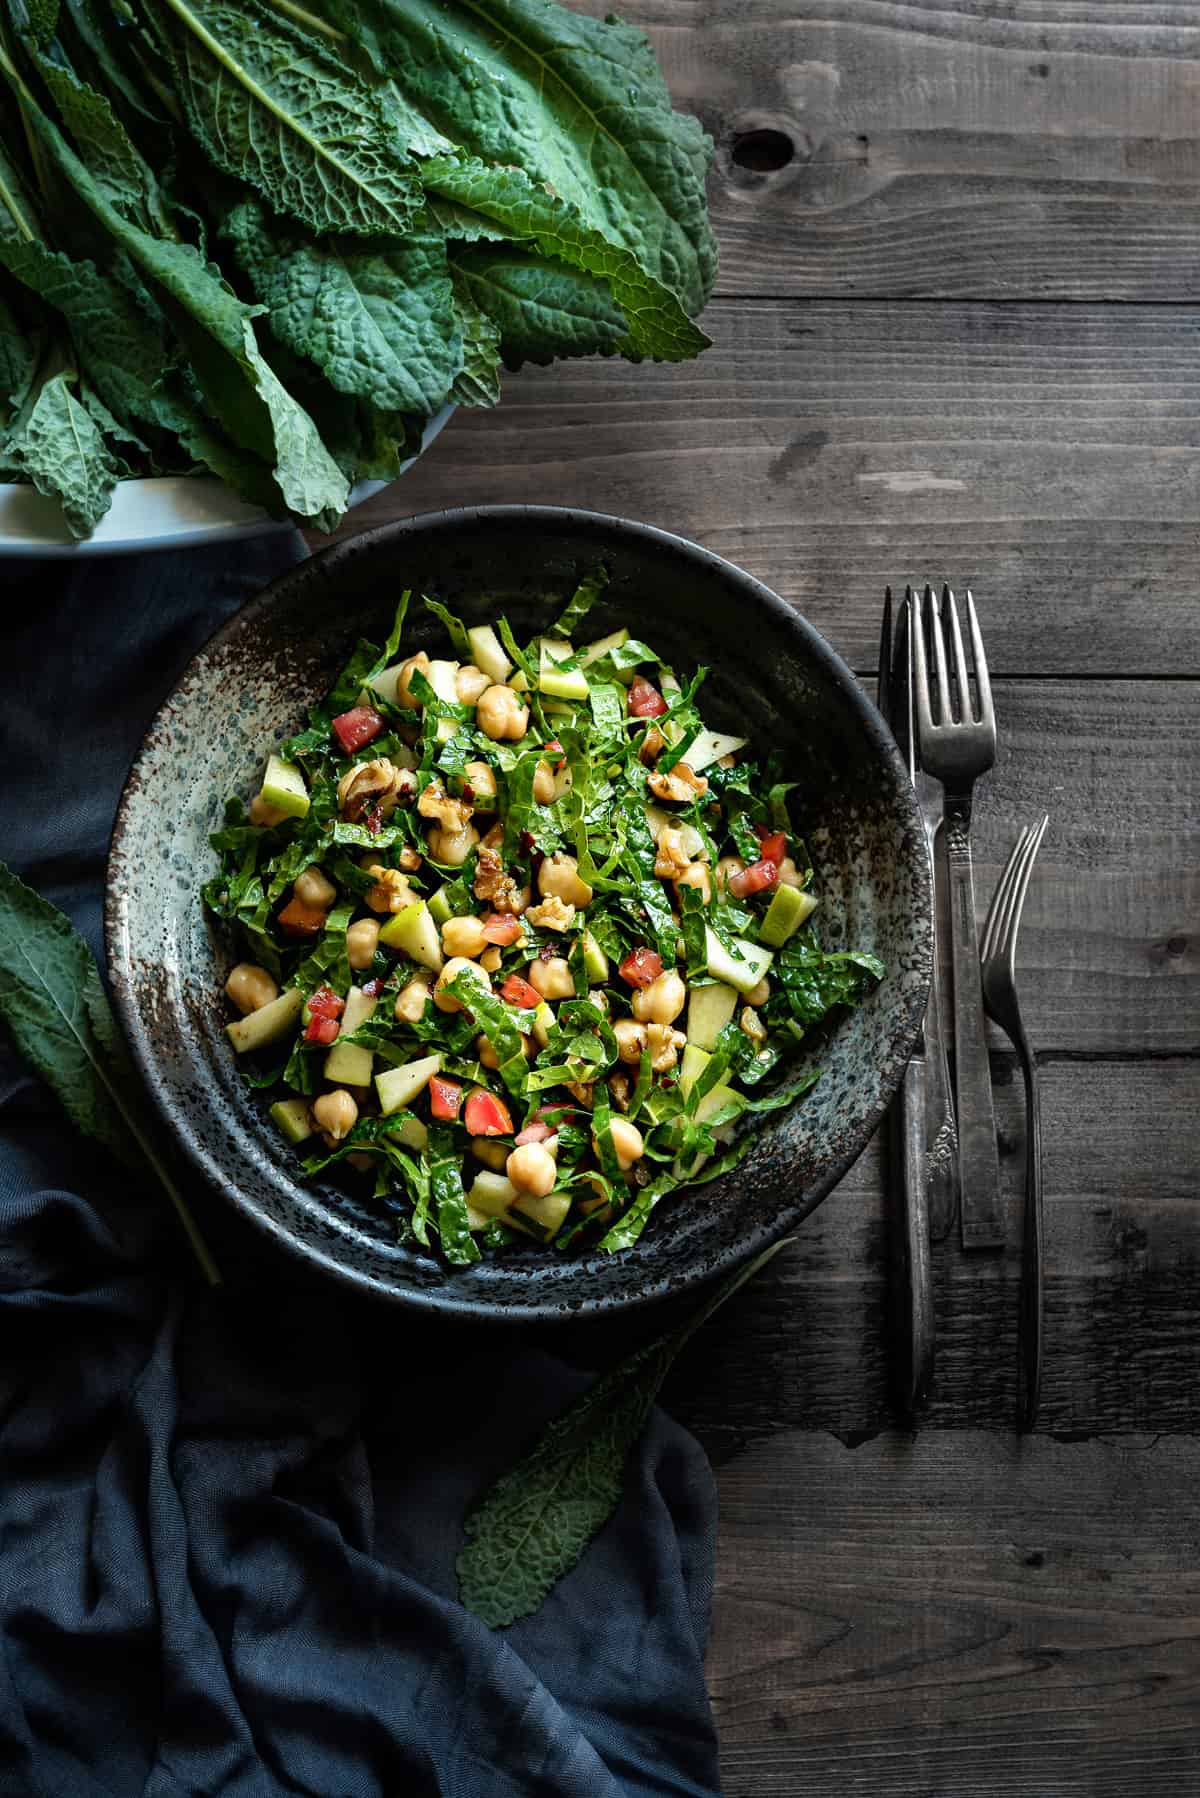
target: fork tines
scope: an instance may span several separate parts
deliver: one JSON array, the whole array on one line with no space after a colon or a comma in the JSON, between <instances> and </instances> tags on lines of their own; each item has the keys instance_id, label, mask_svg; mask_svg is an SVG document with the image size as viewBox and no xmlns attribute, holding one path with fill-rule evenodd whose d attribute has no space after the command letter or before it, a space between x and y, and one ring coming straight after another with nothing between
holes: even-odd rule
<instances>
[{"instance_id":1,"label":"fork tines","mask_svg":"<svg viewBox=\"0 0 1200 1798\"><path fill-rule=\"evenodd\" d=\"M925 585L921 610L923 629L915 633L918 664L923 664L931 649L933 662L933 679L918 681L917 704L920 709L922 692L929 686L930 711L922 721L931 729L974 723L994 731L994 710L987 662L972 593L964 590L974 676L974 698L954 591L948 584L942 587L940 607L931 584ZM948 634L953 661L953 677L949 666L946 644ZM936 697L936 719L931 710Z\"/></svg>"}]
</instances>

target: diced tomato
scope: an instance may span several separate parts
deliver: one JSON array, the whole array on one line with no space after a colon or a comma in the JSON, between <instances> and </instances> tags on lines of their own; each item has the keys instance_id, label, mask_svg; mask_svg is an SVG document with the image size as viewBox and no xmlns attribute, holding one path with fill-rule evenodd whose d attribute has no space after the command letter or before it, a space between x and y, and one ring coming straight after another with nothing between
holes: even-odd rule
<instances>
[{"instance_id":1,"label":"diced tomato","mask_svg":"<svg viewBox=\"0 0 1200 1798\"><path fill-rule=\"evenodd\" d=\"M534 1117L518 1134L515 1139L516 1146L523 1146L528 1144L542 1142L554 1133L552 1127L539 1117Z\"/></svg>"},{"instance_id":2,"label":"diced tomato","mask_svg":"<svg viewBox=\"0 0 1200 1798\"><path fill-rule=\"evenodd\" d=\"M778 866L775 861L763 858L742 871L736 872L729 877L726 887L730 894L739 899L749 897L774 886L778 880Z\"/></svg>"},{"instance_id":3,"label":"diced tomato","mask_svg":"<svg viewBox=\"0 0 1200 1798\"><path fill-rule=\"evenodd\" d=\"M760 856L762 860L772 861L777 865L782 862L787 852L787 838L783 832L767 832L761 827L756 827L760 840Z\"/></svg>"},{"instance_id":4,"label":"diced tomato","mask_svg":"<svg viewBox=\"0 0 1200 1798\"><path fill-rule=\"evenodd\" d=\"M307 1000L307 1009L310 1017L321 1017L331 1019L339 1019L345 1008L345 1001L330 988L325 985L315 991Z\"/></svg>"},{"instance_id":5,"label":"diced tomato","mask_svg":"<svg viewBox=\"0 0 1200 1798\"><path fill-rule=\"evenodd\" d=\"M340 1032L340 1025L335 1017L321 1015L313 1015L305 1030L303 1040L328 1046L334 1042Z\"/></svg>"},{"instance_id":6,"label":"diced tomato","mask_svg":"<svg viewBox=\"0 0 1200 1798\"><path fill-rule=\"evenodd\" d=\"M530 1010L536 1009L541 1002L541 996L535 988L521 976L512 973L506 979L500 989L500 995L508 1003L521 1009Z\"/></svg>"},{"instance_id":7,"label":"diced tomato","mask_svg":"<svg viewBox=\"0 0 1200 1798\"><path fill-rule=\"evenodd\" d=\"M506 1104L485 1088L475 1088L467 1098L464 1119L468 1135L486 1137L512 1135L513 1121Z\"/></svg>"},{"instance_id":8,"label":"diced tomato","mask_svg":"<svg viewBox=\"0 0 1200 1798\"><path fill-rule=\"evenodd\" d=\"M325 928L327 913L319 908L294 898L279 914L277 922L282 931L291 936L303 938L316 937Z\"/></svg>"},{"instance_id":9,"label":"diced tomato","mask_svg":"<svg viewBox=\"0 0 1200 1798\"><path fill-rule=\"evenodd\" d=\"M382 993L385 983L383 979L376 977L362 984L362 992L369 997L376 998Z\"/></svg>"},{"instance_id":10,"label":"diced tomato","mask_svg":"<svg viewBox=\"0 0 1200 1798\"><path fill-rule=\"evenodd\" d=\"M463 1088L458 1082L451 1079L434 1075L429 1082L430 1110L432 1118L439 1121L453 1121L457 1119L463 1100Z\"/></svg>"},{"instance_id":11,"label":"diced tomato","mask_svg":"<svg viewBox=\"0 0 1200 1798\"><path fill-rule=\"evenodd\" d=\"M561 772L566 765L565 755L560 741L555 737L546 742L544 746L547 751L555 753L559 758L555 764L555 772Z\"/></svg>"},{"instance_id":12,"label":"diced tomato","mask_svg":"<svg viewBox=\"0 0 1200 1798\"><path fill-rule=\"evenodd\" d=\"M663 968L661 956L655 951L645 946L639 946L630 952L620 963L619 971L623 980L632 987L643 988L648 986L661 975Z\"/></svg>"},{"instance_id":13,"label":"diced tomato","mask_svg":"<svg viewBox=\"0 0 1200 1798\"><path fill-rule=\"evenodd\" d=\"M643 718L655 718L663 715L669 710L668 703L660 692L650 683L639 677L635 680L630 688L627 702L629 715Z\"/></svg>"},{"instance_id":14,"label":"diced tomato","mask_svg":"<svg viewBox=\"0 0 1200 1798\"><path fill-rule=\"evenodd\" d=\"M352 754L373 740L384 729L384 718L372 708L365 706L355 706L332 720L331 728L342 750L347 754Z\"/></svg>"},{"instance_id":15,"label":"diced tomato","mask_svg":"<svg viewBox=\"0 0 1200 1798\"><path fill-rule=\"evenodd\" d=\"M523 933L520 921L516 916L492 912L486 915L482 921L485 940L489 943L498 946L509 946L520 939Z\"/></svg>"}]
</instances>

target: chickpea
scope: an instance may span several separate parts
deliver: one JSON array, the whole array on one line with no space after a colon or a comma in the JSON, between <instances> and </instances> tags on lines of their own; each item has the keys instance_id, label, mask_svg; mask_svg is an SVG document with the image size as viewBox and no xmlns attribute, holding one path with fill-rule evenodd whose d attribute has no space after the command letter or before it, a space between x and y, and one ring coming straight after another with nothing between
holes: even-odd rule
<instances>
[{"instance_id":1,"label":"chickpea","mask_svg":"<svg viewBox=\"0 0 1200 1798\"><path fill-rule=\"evenodd\" d=\"M517 1190L541 1197L549 1193L557 1182L558 1172L554 1158L541 1143L528 1143L513 1149L506 1161L506 1176Z\"/></svg>"},{"instance_id":2,"label":"chickpea","mask_svg":"<svg viewBox=\"0 0 1200 1798\"><path fill-rule=\"evenodd\" d=\"M617 1118L611 1122L611 1138L620 1168L625 1172L644 1155L644 1142L640 1130L625 1118ZM593 1135L593 1149L599 1154L597 1138Z\"/></svg>"},{"instance_id":3,"label":"chickpea","mask_svg":"<svg viewBox=\"0 0 1200 1798\"><path fill-rule=\"evenodd\" d=\"M397 702L401 707L421 709L421 701L412 693L409 682L414 671L418 671L428 679L430 667L430 659L426 652L422 651L402 662L396 685Z\"/></svg>"},{"instance_id":4,"label":"chickpea","mask_svg":"<svg viewBox=\"0 0 1200 1798\"><path fill-rule=\"evenodd\" d=\"M471 789L474 803L479 809L490 809L487 802L494 801L497 795L497 784L494 771L486 762L477 760L466 763L464 769L464 780Z\"/></svg>"},{"instance_id":5,"label":"chickpea","mask_svg":"<svg viewBox=\"0 0 1200 1798\"><path fill-rule=\"evenodd\" d=\"M613 1026L621 1061L633 1065L638 1063L646 1046L647 1038L645 1024L632 1019L620 1019Z\"/></svg>"},{"instance_id":6,"label":"chickpea","mask_svg":"<svg viewBox=\"0 0 1200 1798\"><path fill-rule=\"evenodd\" d=\"M549 763L543 759L536 763L532 793L534 800L540 804L547 805L553 803L556 796L556 782L554 772Z\"/></svg>"},{"instance_id":7,"label":"chickpea","mask_svg":"<svg viewBox=\"0 0 1200 1798\"><path fill-rule=\"evenodd\" d=\"M472 1154L482 1163L494 1171L503 1171L510 1151L499 1141L483 1138L474 1138L470 1145Z\"/></svg>"},{"instance_id":8,"label":"chickpea","mask_svg":"<svg viewBox=\"0 0 1200 1798\"><path fill-rule=\"evenodd\" d=\"M337 896L336 888L319 866L313 865L303 871L293 883L293 895L302 903L324 911L331 909Z\"/></svg>"},{"instance_id":9,"label":"chickpea","mask_svg":"<svg viewBox=\"0 0 1200 1798\"><path fill-rule=\"evenodd\" d=\"M805 886L805 876L798 869L793 857L785 856L778 866L778 880L779 884L793 887L799 890L803 890Z\"/></svg>"},{"instance_id":10,"label":"chickpea","mask_svg":"<svg viewBox=\"0 0 1200 1798\"><path fill-rule=\"evenodd\" d=\"M593 889L579 876L577 860L561 851L545 858L538 873L538 888L544 897L555 896L579 909L586 907L592 901Z\"/></svg>"},{"instance_id":11,"label":"chickpea","mask_svg":"<svg viewBox=\"0 0 1200 1798\"><path fill-rule=\"evenodd\" d=\"M765 974L745 996L748 1007L759 1008L767 1003L770 993L770 983Z\"/></svg>"},{"instance_id":12,"label":"chickpea","mask_svg":"<svg viewBox=\"0 0 1200 1798\"><path fill-rule=\"evenodd\" d=\"M311 1107L314 1120L322 1131L336 1142L344 1139L358 1120L358 1105L349 1092L342 1088L315 1098Z\"/></svg>"},{"instance_id":13,"label":"chickpea","mask_svg":"<svg viewBox=\"0 0 1200 1798\"><path fill-rule=\"evenodd\" d=\"M447 990L451 981L455 980L460 974L467 973L471 979L490 991L490 980L486 972L475 962L468 958L457 956L446 962L438 978L434 991L434 1004L440 1010L447 1013L456 1013L465 1009L456 995Z\"/></svg>"},{"instance_id":14,"label":"chickpea","mask_svg":"<svg viewBox=\"0 0 1200 1798\"><path fill-rule=\"evenodd\" d=\"M289 814L269 804L258 794L251 800L249 808L249 819L251 824L262 827L270 827L282 822Z\"/></svg>"},{"instance_id":15,"label":"chickpea","mask_svg":"<svg viewBox=\"0 0 1200 1798\"><path fill-rule=\"evenodd\" d=\"M363 970L370 966L376 954L380 927L374 919L362 919L350 925L346 932L347 958L352 969Z\"/></svg>"},{"instance_id":16,"label":"chickpea","mask_svg":"<svg viewBox=\"0 0 1200 1798\"><path fill-rule=\"evenodd\" d=\"M459 831L436 825L429 833L428 842L429 852L433 860L452 867L462 866L479 840L479 832L469 821Z\"/></svg>"},{"instance_id":17,"label":"chickpea","mask_svg":"<svg viewBox=\"0 0 1200 1798\"><path fill-rule=\"evenodd\" d=\"M502 967L503 953L499 946L491 945L478 957L480 965L490 974L494 973Z\"/></svg>"},{"instance_id":18,"label":"chickpea","mask_svg":"<svg viewBox=\"0 0 1200 1798\"><path fill-rule=\"evenodd\" d=\"M480 729L493 741L520 741L525 735L529 725L530 713L528 705L523 705L511 687L503 685L490 685L477 701L476 721Z\"/></svg>"},{"instance_id":19,"label":"chickpea","mask_svg":"<svg viewBox=\"0 0 1200 1798\"><path fill-rule=\"evenodd\" d=\"M733 874L745 872L747 865L741 857L735 856L726 856L719 858L716 868L716 885L718 893L723 894L727 892L728 881Z\"/></svg>"},{"instance_id":20,"label":"chickpea","mask_svg":"<svg viewBox=\"0 0 1200 1798\"><path fill-rule=\"evenodd\" d=\"M706 906L711 902L712 894L710 875L708 867L703 861L696 861L689 864L682 874L678 876L675 882L677 891L684 886L698 889Z\"/></svg>"},{"instance_id":21,"label":"chickpea","mask_svg":"<svg viewBox=\"0 0 1200 1798\"><path fill-rule=\"evenodd\" d=\"M225 992L242 1015L247 1015L264 1007L279 996L279 989L274 979L266 970L255 964L243 962L238 964L231 970L225 985Z\"/></svg>"},{"instance_id":22,"label":"chickpea","mask_svg":"<svg viewBox=\"0 0 1200 1798\"><path fill-rule=\"evenodd\" d=\"M396 997L394 1011L395 1020L402 1023L416 1023L422 1019L430 996L429 977L421 973L408 982Z\"/></svg>"},{"instance_id":23,"label":"chickpea","mask_svg":"<svg viewBox=\"0 0 1200 1798\"><path fill-rule=\"evenodd\" d=\"M458 703L466 705L475 705L491 684L490 678L472 662L459 666L455 676L455 686Z\"/></svg>"},{"instance_id":24,"label":"chickpea","mask_svg":"<svg viewBox=\"0 0 1200 1798\"><path fill-rule=\"evenodd\" d=\"M441 933L442 945L447 956L476 959L488 945L482 920L473 916L451 917L443 924Z\"/></svg>"},{"instance_id":25,"label":"chickpea","mask_svg":"<svg viewBox=\"0 0 1200 1798\"><path fill-rule=\"evenodd\" d=\"M574 996L574 981L566 957L557 956L545 960L537 959L530 965L528 981L545 1000L558 1000Z\"/></svg>"},{"instance_id":26,"label":"chickpea","mask_svg":"<svg viewBox=\"0 0 1200 1798\"><path fill-rule=\"evenodd\" d=\"M369 1173L373 1171L375 1166L375 1158L368 1153L354 1152L346 1156L347 1163L358 1173Z\"/></svg>"},{"instance_id":27,"label":"chickpea","mask_svg":"<svg viewBox=\"0 0 1200 1798\"><path fill-rule=\"evenodd\" d=\"M679 1016L686 1002L687 990L682 977L674 970L666 970L648 986L634 992L631 1002L634 1018L647 1023L670 1024Z\"/></svg>"},{"instance_id":28,"label":"chickpea","mask_svg":"<svg viewBox=\"0 0 1200 1798\"><path fill-rule=\"evenodd\" d=\"M499 1059L493 1046L486 1035L481 1034L474 1042L478 1059L485 1068L495 1071L499 1066ZM537 1050L531 1036L525 1034L522 1038L522 1049L527 1059L532 1059Z\"/></svg>"}]
</instances>

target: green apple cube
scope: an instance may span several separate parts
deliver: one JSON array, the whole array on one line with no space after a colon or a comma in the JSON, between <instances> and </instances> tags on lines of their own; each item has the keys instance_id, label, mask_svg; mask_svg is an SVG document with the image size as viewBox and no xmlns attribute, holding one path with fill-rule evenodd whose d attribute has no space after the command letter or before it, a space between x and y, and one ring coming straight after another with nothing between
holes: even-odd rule
<instances>
[{"instance_id":1,"label":"green apple cube","mask_svg":"<svg viewBox=\"0 0 1200 1798\"><path fill-rule=\"evenodd\" d=\"M554 1012L549 1003L543 1000L533 1012L532 1033L539 1048L545 1048L548 1044L550 1036L556 1021Z\"/></svg>"},{"instance_id":2,"label":"green apple cube","mask_svg":"<svg viewBox=\"0 0 1200 1798\"><path fill-rule=\"evenodd\" d=\"M718 1083L699 1100L693 1117L696 1122L702 1124L706 1122L720 1110L732 1102L740 1112L746 1102L742 1095L726 1084ZM726 1122L732 1123L734 1119L730 1118Z\"/></svg>"},{"instance_id":3,"label":"green apple cube","mask_svg":"<svg viewBox=\"0 0 1200 1798\"><path fill-rule=\"evenodd\" d=\"M506 1221L545 1242L551 1240L561 1227L570 1209L571 1197L570 1192L552 1192L542 1196L525 1193L516 1199L508 1213Z\"/></svg>"},{"instance_id":4,"label":"green apple cube","mask_svg":"<svg viewBox=\"0 0 1200 1798\"><path fill-rule=\"evenodd\" d=\"M337 1085L367 1087L371 1083L374 1056L372 1051L362 1046L342 1041L373 1014L378 1000L365 994L361 988L352 987L347 995L339 1037L330 1049L324 1064L324 1078Z\"/></svg>"},{"instance_id":5,"label":"green apple cube","mask_svg":"<svg viewBox=\"0 0 1200 1798\"><path fill-rule=\"evenodd\" d=\"M287 1141L295 1146L308 1139L314 1132L308 1101L302 1098L279 1100L270 1107L270 1116Z\"/></svg>"},{"instance_id":6,"label":"green apple cube","mask_svg":"<svg viewBox=\"0 0 1200 1798\"><path fill-rule=\"evenodd\" d=\"M469 627L467 633L474 663L494 684L504 684L513 666L506 654L492 625Z\"/></svg>"},{"instance_id":7,"label":"green apple cube","mask_svg":"<svg viewBox=\"0 0 1200 1798\"><path fill-rule=\"evenodd\" d=\"M466 1212L469 1230L475 1232L484 1230L492 1223L492 1218L477 1209L468 1200L466 1204Z\"/></svg>"},{"instance_id":8,"label":"green apple cube","mask_svg":"<svg viewBox=\"0 0 1200 1798\"><path fill-rule=\"evenodd\" d=\"M440 1071L442 1064L441 1054L434 1054L391 1068L375 1077L375 1086L382 1113L386 1115L405 1109L424 1091L432 1077Z\"/></svg>"},{"instance_id":9,"label":"green apple cube","mask_svg":"<svg viewBox=\"0 0 1200 1798\"><path fill-rule=\"evenodd\" d=\"M689 747L684 759L694 772L700 772L727 755L733 755L746 746L748 739L703 729Z\"/></svg>"},{"instance_id":10,"label":"green apple cube","mask_svg":"<svg viewBox=\"0 0 1200 1798\"><path fill-rule=\"evenodd\" d=\"M624 645L629 639L629 630L623 627L616 631L587 645L580 653L580 663L582 668L587 668L614 650ZM622 674L622 679L630 678Z\"/></svg>"},{"instance_id":11,"label":"green apple cube","mask_svg":"<svg viewBox=\"0 0 1200 1798\"><path fill-rule=\"evenodd\" d=\"M268 758L260 793L262 801L291 817L303 817L309 812L310 800L301 768L272 753Z\"/></svg>"},{"instance_id":12,"label":"green apple cube","mask_svg":"<svg viewBox=\"0 0 1200 1798\"><path fill-rule=\"evenodd\" d=\"M711 1058L710 1052L689 1041L684 1049L680 1066L679 1089L681 1096L686 1100Z\"/></svg>"},{"instance_id":13,"label":"green apple cube","mask_svg":"<svg viewBox=\"0 0 1200 1798\"><path fill-rule=\"evenodd\" d=\"M705 1050L712 1050L722 1029L732 1020L740 995L734 988L721 982L715 984L692 986L689 993L686 1033L689 1044Z\"/></svg>"},{"instance_id":14,"label":"green apple cube","mask_svg":"<svg viewBox=\"0 0 1200 1798\"><path fill-rule=\"evenodd\" d=\"M249 1053L272 1044L293 1033L299 1022L305 996L298 987L287 990L269 1004L226 1026L228 1036L235 1051L239 1054Z\"/></svg>"},{"instance_id":15,"label":"green apple cube","mask_svg":"<svg viewBox=\"0 0 1200 1798\"><path fill-rule=\"evenodd\" d=\"M446 923L453 914L452 908L446 892L446 886L444 883L429 899L427 903L429 914L440 930L441 926Z\"/></svg>"},{"instance_id":16,"label":"green apple cube","mask_svg":"<svg viewBox=\"0 0 1200 1798\"><path fill-rule=\"evenodd\" d=\"M760 934L762 940L773 948L780 948L817 908L817 900L812 894L788 885L780 885L776 889L761 923Z\"/></svg>"},{"instance_id":17,"label":"green apple cube","mask_svg":"<svg viewBox=\"0 0 1200 1798\"><path fill-rule=\"evenodd\" d=\"M610 971L609 959L590 931L585 930L582 934L581 940L585 970L589 981L594 985L601 985L608 980Z\"/></svg>"},{"instance_id":18,"label":"green apple cube","mask_svg":"<svg viewBox=\"0 0 1200 1798\"><path fill-rule=\"evenodd\" d=\"M541 692L555 698L567 700L585 700L588 696L588 682L581 667L563 671L561 664L572 659L575 653L572 645L568 641L543 638L540 645L539 684Z\"/></svg>"},{"instance_id":19,"label":"green apple cube","mask_svg":"<svg viewBox=\"0 0 1200 1798\"><path fill-rule=\"evenodd\" d=\"M419 1118L412 1116L403 1119L398 1129L393 1133L389 1133L392 1139L404 1146L419 1152L425 1150L428 1145L428 1128Z\"/></svg>"},{"instance_id":20,"label":"green apple cube","mask_svg":"<svg viewBox=\"0 0 1200 1798\"><path fill-rule=\"evenodd\" d=\"M441 971L444 961L438 928L425 901L417 900L394 915L380 928L379 941L387 947L401 950L413 960L437 973Z\"/></svg>"},{"instance_id":21,"label":"green apple cube","mask_svg":"<svg viewBox=\"0 0 1200 1798\"><path fill-rule=\"evenodd\" d=\"M496 1171L481 1170L476 1176L466 1195L468 1202L490 1218L502 1216L518 1198L518 1189L503 1175Z\"/></svg>"},{"instance_id":22,"label":"green apple cube","mask_svg":"<svg viewBox=\"0 0 1200 1798\"><path fill-rule=\"evenodd\" d=\"M740 954L740 960L722 943L710 926L706 926L706 965L709 974L744 994L749 993L767 973L774 959L771 950L737 937L730 940Z\"/></svg>"}]
</instances>

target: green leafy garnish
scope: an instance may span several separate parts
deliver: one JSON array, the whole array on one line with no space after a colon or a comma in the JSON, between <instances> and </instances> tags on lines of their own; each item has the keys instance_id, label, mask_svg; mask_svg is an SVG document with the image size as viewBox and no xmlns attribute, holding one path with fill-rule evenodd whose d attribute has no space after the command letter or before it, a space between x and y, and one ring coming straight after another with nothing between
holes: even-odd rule
<instances>
[{"instance_id":1,"label":"green leafy garnish","mask_svg":"<svg viewBox=\"0 0 1200 1798\"><path fill-rule=\"evenodd\" d=\"M86 1136L97 1141L137 1174L153 1173L171 1201L207 1281L216 1286L221 1278L189 1209L154 1145L152 1128L145 1115L143 1095L89 949L67 918L0 862L0 1012L19 1054L53 1091L73 1125Z\"/></svg>"}]
</instances>

